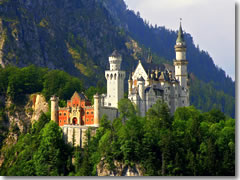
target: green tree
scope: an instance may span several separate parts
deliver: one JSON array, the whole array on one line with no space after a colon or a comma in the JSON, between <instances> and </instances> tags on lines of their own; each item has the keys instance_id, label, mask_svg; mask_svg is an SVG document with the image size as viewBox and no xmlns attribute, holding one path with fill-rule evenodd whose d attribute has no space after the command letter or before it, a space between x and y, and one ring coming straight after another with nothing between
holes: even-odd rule
<instances>
[{"instance_id":1,"label":"green tree","mask_svg":"<svg viewBox=\"0 0 240 180\"><path fill-rule=\"evenodd\" d=\"M46 175L55 176L59 175L63 172L64 164L65 164L62 150L62 147L64 143L62 137L62 132L58 125L54 122L50 121L43 130L41 136L41 140L40 145L37 152L35 153L33 158L36 171L36 175L43 176L48 176Z\"/></svg>"}]
</instances>

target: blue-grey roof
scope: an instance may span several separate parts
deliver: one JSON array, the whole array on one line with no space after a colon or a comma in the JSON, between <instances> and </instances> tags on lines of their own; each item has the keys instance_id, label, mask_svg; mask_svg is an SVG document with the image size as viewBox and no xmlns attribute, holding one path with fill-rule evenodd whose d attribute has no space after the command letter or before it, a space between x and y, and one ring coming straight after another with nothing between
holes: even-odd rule
<instances>
[{"instance_id":1,"label":"blue-grey roof","mask_svg":"<svg viewBox=\"0 0 240 180\"><path fill-rule=\"evenodd\" d=\"M111 55L113 57L121 57L121 54L116 50L114 50Z\"/></svg>"}]
</instances>

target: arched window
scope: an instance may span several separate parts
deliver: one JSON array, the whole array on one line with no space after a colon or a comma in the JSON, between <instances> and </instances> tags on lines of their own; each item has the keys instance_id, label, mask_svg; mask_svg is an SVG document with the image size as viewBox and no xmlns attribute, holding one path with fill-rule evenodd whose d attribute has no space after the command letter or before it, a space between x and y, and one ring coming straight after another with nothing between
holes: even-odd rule
<instances>
[{"instance_id":1,"label":"arched window","mask_svg":"<svg viewBox=\"0 0 240 180\"><path fill-rule=\"evenodd\" d=\"M114 76L114 80L116 80L117 75L115 73Z\"/></svg>"},{"instance_id":2,"label":"arched window","mask_svg":"<svg viewBox=\"0 0 240 180\"><path fill-rule=\"evenodd\" d=\"M109 74L107 74L107 80L109 80Z\"/></svg>"},{"instance_id":3,"label":"arched window","mask_svg":"<svg viewBox=\"0 0 240 180\"><path fill-rule=\"evenodd\" d=\"M110 78L111 81L113 79L113 75L111 73Z\"/></svg>"}]
</instances>

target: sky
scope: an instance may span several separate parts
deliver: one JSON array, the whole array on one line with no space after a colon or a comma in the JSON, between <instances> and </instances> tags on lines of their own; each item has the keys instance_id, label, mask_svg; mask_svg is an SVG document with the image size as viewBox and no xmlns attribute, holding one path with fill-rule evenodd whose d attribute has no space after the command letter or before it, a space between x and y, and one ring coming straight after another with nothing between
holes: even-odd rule
<instances>
[{"instance_id":1,"label":"sky","mask_svg":"<svg viewBox=\"0 0 240 180\"><path fill-rule=\"evenodd\" d=\"M127 3L128 9L134 10L135 12L139 11L142 18L148 20L150 24L154 25L156 24L159 26L164 26L169 29L178 30L179 26L180 18L182 18L182 26L184 31L191 34L193 38L195 45L199 45L200 49L208 52L211 57L216 65L221 68L235 81L235 0L123 0Z\"/></svg>"}]
</instances>

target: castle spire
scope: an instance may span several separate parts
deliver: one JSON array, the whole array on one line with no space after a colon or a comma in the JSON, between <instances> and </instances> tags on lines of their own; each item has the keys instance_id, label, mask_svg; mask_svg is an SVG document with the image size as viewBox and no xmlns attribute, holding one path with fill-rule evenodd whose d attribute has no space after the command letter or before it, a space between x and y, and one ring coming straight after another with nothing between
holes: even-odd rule
<instances>
[{"instance_id":1,"label":"castle spire","mask_svg":"<svg viewBox=\"0 0 240 180\"><path fill-rule=\"evenodd\" d=\"M178 36L176 42L179 43L184 43L185 41L184 42L184 37L183 33L181 20L182 20L180 17L180 25L178 33Z\"/></svg>"}]
</instances>

